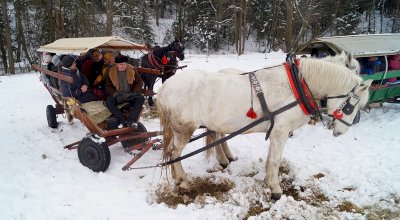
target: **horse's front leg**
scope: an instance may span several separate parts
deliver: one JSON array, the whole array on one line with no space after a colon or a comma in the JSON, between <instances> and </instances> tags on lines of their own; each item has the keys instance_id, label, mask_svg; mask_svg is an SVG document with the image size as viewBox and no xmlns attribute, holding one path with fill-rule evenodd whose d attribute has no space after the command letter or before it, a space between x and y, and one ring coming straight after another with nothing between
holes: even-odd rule
<instances>
[{"instance_id":1,"label":"horse's front leg","mask_svg":"<svg viewBox=\"0 0 400 220\"><path fill-rule=\"evenodd\" d=\"M148 89L152 91L153 91L156 80L156 76L151 76L148 83ZM152 96L148 96L148 102L149 106L155 106L155 104Z\"/></svg>"},{"instance_id":2,"label":"horse's front leg","mask_svg":"<svg viewBox=\"0 0 400 220\"><path fill-rule=\"evenodd\" d=\"M223 148L223 144L217 144L219 145L215 146L216 157L219 163L222 167L224 169L228 166L230 162L225 153ZM216 132L213 136L213 142L214 142L222 138L224 135L220 133Z\"/></svg>"},{"instance_id":3,"label":"horse's front leg","mask_svg":"<svg viewBox=\"0 0 400 220\"><path fill-rule=\"evenodd\" d=\"M227 141L226 141L221 144L221 145L225 155L229 161L230 162L236 161L237 159L238 158L232 155L234 154L232 154L228 145ZM222 134L221 138L223 138L227 135L223 134Z\"/></svg>"},{"instance_id":4,"label":"horse's front leg","mask_svg":"<svg viewBox=\"0 0 400 220\"><path fill-rule=\"evenodd\" d=\"M274 130L270 137L270 145L267 162L266 163L266 175L265 180L267 184L271 189L271 198L275 200L279 200L283 192L279 184L278 174L282 156L283 150L286 142L288 138L288 132L282 131Z\"/></svg>"}]
</instances>

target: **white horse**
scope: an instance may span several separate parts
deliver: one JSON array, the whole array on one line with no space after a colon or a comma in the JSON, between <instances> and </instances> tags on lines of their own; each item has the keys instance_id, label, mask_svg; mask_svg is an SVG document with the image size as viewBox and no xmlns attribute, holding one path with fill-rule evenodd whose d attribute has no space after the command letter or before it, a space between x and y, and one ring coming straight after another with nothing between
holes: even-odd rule
<instances>
[{"instance_id":1,"label":"white horse","mask_svg":"<svg viewBox=\"0 0 400 220\"><path fill-rule=\"evenodd\" d=\"M353 71L353 74L359 75L360 71L360 65L358 61L354 59L351 53L347 55L343 50L340 55L333 56L329 56L322 58L315 58L313 57L305 59L318 59L346 67ZM216 154L215 156L218 161L220 166L224 169L233 161L238 159L231 152L227 143L228 142L224 142L210 149L206 152L207 159L213 152L214 149ZM218 140L225 137L227 135L216 132L206 137L206 144L209 144ZM245 73L245 71L234 68L226 68L218 71L218 73L229 74L235 74L237 75Z\"/></svg>"},{"instance_id":2,"label":"white horse","mask_svg":"<svg viewBox=\"0 0 400 220\"><path fill-rule=\"evenodd\" d=\"M164 133L164 160L169 161L178 158L195 130L202 125L221 134L231 133L253 122L253 120L245 116L250 104L250 84L248 75L220 74L216 73L212 74L199 70L183 71L172 77L162 86L158 92L157 106L160 114L160 118ZM353 111L343 114L341 119L334 122L333 136L338 136L346 132L356 114L368 101L368 89L372 81L363 82L361 78L352 73L348 68L320 60L312 59L302 59L300 65L299 70L316 99L338 96L341 98L328 99L328 113L333 114L336 109L340 109L346 101L354 107ZM296 106L280 114L275 117L275 125L270 136L270 146L266 166L266 175L265 180L272 192L272 198L276 199L280 198L282 191L278 179L278 169L281 161L283 149L288 137L288 133L304 125L310 120L310 116L304 114L297 104ZM294 96L290 87L284 65L271 68L259 70L255 74L259 81L270 112L275 111L286 105L295 101ZM180 161L172 164L171 174L178 188L183 191L187 190L189 186L185 172ZM266 132L270 126L270 121L266 121L246 131L246 133L259 132ZM254 104L254 109L259 118L263 115L261 107L257 100ZM340 95L349 95L349 97L340 97ZM258 100L254 95L253 99Z\"/></svg>"}]
</instances>

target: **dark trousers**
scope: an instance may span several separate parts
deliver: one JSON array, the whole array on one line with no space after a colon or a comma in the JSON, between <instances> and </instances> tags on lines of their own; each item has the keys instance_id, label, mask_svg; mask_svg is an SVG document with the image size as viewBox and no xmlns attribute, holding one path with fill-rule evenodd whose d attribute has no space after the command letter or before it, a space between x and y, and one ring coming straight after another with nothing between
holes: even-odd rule
<instances>
[{"instance_id":1,"label":"dark trousers","mask_svg":"<svg viewBox=\"0 0 400 220\"><path fill-rule=\"evenodd\" d=\"M92 101L96 101L100 99L99 98L93 94L88 92L84 92L86 93L82 93L82 95L78 98L76 98L80 101L78 102L84 103Z\"/></svg>"},{"instance_id":2,"label":"dark trousers","mask_svg":"<svg viewBox=\"0 0 400 220\"><path fill-rule=\"evenodd\" d=\"M128 123L137 122L144 102L144 98L143 96L137 97L131 100L117 103L116 99L112 96L108 96L105 103L107 108L108 108L113 115L116 116L121 124L126 124L128 121ZM125 118L124 114L118 109L117 105L123 103L127 101L130 105L131 107L130 116L129 114L127 121Z\"/></svg>"}]
</instances>

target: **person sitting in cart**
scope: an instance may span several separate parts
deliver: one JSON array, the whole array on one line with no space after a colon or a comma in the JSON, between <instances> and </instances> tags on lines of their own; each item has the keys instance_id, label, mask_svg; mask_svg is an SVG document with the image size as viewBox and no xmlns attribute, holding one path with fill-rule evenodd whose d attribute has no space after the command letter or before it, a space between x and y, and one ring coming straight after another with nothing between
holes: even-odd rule
<instances>
[{"instance_id":1,"label":"person sitting in cart","mask_svg":"<svg viewBox=\"0 0 400 220\"><path fill-rule=\"evenodd\" d=\"M62 74L69 76L73 78L73 83L69 83L65 81L61 80L60 84L62 96L67 97L71 97L75 98L82 103L99 100L96 96L92 94L88 91L89 82L85 75L79 72L76 65L76 57L72 55L65 55L61 61L62 65Z\"/></svg>"},{"instance_id":2,"label":"person sitting in cart","mask_svg":"<svg viewBox=\"0 0 400 220\"><path fill-rule=\"evenodd\" d=\"M94 85L93 84L96 79L101 73L102 68L104 64L103 55L98 49L93 49L91 54L90 55L91 57L92 58L85 61L82 66L82 73L88 78L90 85Z\"/></svg>"},{"instance_id":3,"label":"person sitting in cart","mask_svg":"<svg viewBox=\"0 0 400 220\"><path fill-rule=\"evenodd\" d=\"M97 49L93 49L91 55L91 59L86 60L83 65L82 68L82 73L88 78L90 87L89 88L90 91L94 94L100 99L104 99L105 95L104 93L105 91L105 85L106 84L102 83L95 85L95 82L98 76L102 74L103 65L104 65L103 55L100 50Z\"/></svg>"},{"instance_id":4,"label":"person sitting in cart","mask_svg":"<svg viewBox=\"0 0 400 220\"><path fill-rule=\"evenodd\" d=\"M384 63L375 56L371 57L369 57L363 60L362 65L362 69L361 74L364 74L371 75L378 72L383 71L385 67Z\"/></svg>"},{"instance_id":5,"label":"person sitting in cart","mask_svg":"<svg viewBox=\"0 0 400 220\"><path fill-rule=\"evenodd\" d=\"M99 86L97 85L105 84L105 81L108 76L111 67L115 66L115 57L120 54L119 51L110 51L106 53L103 55L104 63L101 73L102 74L98 76L94 82L94 86Z\"/></svg>"},{"instance_id":6,"label":"person sitting in cart","mask_svg":"<svg viewBox=\"0 0 400 220\"><path fill-rule=\"evenodd\" d=\"M144 102L144 98L141 93L143 84L143 82L139 75L135 70L133 66L129 64L127 64L128 58L127 56L119 55L115 58L116 65L110 68L108 76L106 80L106 89L109 95L107 96L105 104L112 114L118 118L120 125L119 127L124 126L137 127L137 122ZM130 104L131 108L130 114L126 120L125 115L118 109L117 105L126 102Z\"/></svg>"},{"instance_id":7,"label":"person sitting in cart","mask_svg":"<svg viewBox=\"0 0 400 220\"><path fill-rule=\"evenodd\" d=\"M389 70L400 70L400 54L395 54L397 55L393 55L389 57L388 62L388 66ZM395 83L397 82L397 78L395 77L393 78L389 78L387 81L390 83Z\"/></svg>"}]
</instances>

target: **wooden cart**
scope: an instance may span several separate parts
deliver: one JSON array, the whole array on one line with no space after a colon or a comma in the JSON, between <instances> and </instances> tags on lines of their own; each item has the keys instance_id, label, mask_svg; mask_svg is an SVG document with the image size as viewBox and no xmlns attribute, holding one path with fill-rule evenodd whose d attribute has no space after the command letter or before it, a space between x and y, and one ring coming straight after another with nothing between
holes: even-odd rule
<instances>
[{"instance_id":1,"label":"wooden cart","mask_svg":"<svg viewBox=\"0 0 400 220\"><path fill-rule=\"evenodd\" d=\"M161 139L156 137L161 135L161 131L148 132L144 125L138 121L138 128L125 127L127 128L118 128L115 126L107 126L107 120L95 121L81 103L70 97L63 97L60 90L46 81L42 80L44 86L49 92L55 102L55 105L47 105L46 111L48 126L55 129L58 125L57 120L57 115L65 114L69 123L75 118L80 120L90 132L81 140L63 147L68 150L77 149L79 160L83 165L96 172L105 171L109 166L111 159L109 148L112 145L121 142L126 152L139 151L122 169L126 170L145 153L151 149L156 150L162 148L162 144ZM145 46L133 43L118 37L96 37L94 38L71 38L61 39L47 45L40 47L37 51L44 52L48 52L60 54L80 54L86 52L92 48L112 50L148 50ZM58 72L53 72L43 67L33 64L32 68L42 73L43 76L53 77L57 79L72 83L73 79ZM151 74L160 74L159 70L136 67L141 72ZM153 91L143 90L145 96L155 95ZM103 108L108 111L104 105ZM110 117L105 118L112 119Z\"/></svg>"}]
</instances>

